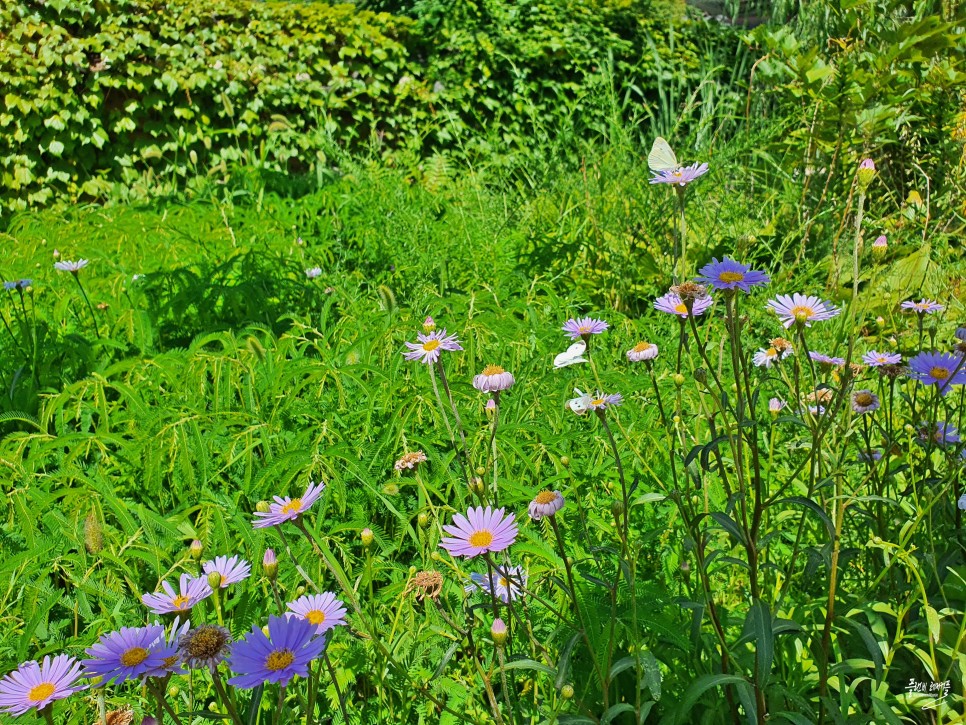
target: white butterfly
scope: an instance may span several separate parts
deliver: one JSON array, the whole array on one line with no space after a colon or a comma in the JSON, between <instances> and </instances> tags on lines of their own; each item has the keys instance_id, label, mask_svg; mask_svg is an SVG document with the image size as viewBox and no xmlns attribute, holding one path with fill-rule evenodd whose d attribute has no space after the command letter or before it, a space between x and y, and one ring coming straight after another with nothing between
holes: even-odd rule
<instances>
[{"instance_id":1,"label":"white butterfly","mask_svg":"<svg viewBox=\"0 0 966 725\"><path fill-rule=\"evenodd\" d=\"M661 137L657 137L653 143L651 150L648 156L648 165L651 171L657 173L678 170L680 167L674 152L667 141Z\"/></svg>"},{"instance_id":2,"label":"white butterfly","mask_svg":"<svg viewBox=\"0 0 966 725\"><path fill-rule=\"evenodd\" d=\"M554 360L554 364L555 368L560 368L575 364L589 362L582 356L586 349L586 343L583 341L578 341L573 344L564 352L557 355Z\"/></svg>"},{"instance_id":3,"label":"white butterfly","mask_svg":"<svg viewBox=\"0 0 966 725\"><path fill-rule=\"evenodd\" d=\"M569 400L566 405L571 411L578 415L583 415L591 406L592 396L588 393L584 393L575 387L574 391L579 397Z\"/></svg>"}]
</instances>

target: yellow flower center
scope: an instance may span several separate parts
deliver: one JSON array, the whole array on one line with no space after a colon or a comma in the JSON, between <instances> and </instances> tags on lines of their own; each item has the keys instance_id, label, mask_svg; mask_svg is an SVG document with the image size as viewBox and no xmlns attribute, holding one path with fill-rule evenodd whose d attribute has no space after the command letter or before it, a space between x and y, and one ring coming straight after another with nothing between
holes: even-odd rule
<instances>
[{"instance_id":1,"label":"yellow flower center","mask_svg":"<svg viewBox=\"0 0 966 725\"><path fill-rule=\"evenodd\" d=\"M744 273L732 271L723 272L719 275L719 279L721 282L728 283L739 282L744 280Z\"/></svg>"},{"instance_id":2,"label":"yellow flower center","mask_svg":"<svg viewBox=\"0 0 966 725\"><path fill-rule=\"evenodd\" d=\"M602 398L595 398L597 399L592 399L591 404L591 405L596 406L604 405L606 401Z\"/></svg>"},{"instance_id":3,"label":"yellow flower center","mask_svg":"<svg viewBox=\"0 0 966 725\"><path fill-rule=\"evenodd\" d=\"M133 667L139 665L150 656L147 649L140 647L134 647L124 652L120 657L120 663L126 667Z\"/></svg>"},{"instance_id":4,"label":"yellow flower center","mask_svg":"<svg viewBox=\"0 0 966 725\"><path fill-rule=\"evenodd\" d=\"M482 374L486 376L493 376L502 374L506 371L502 367L495 365L487 365L484 369Z\"/></svg>"},{"instance_id":5,"label":"yellow flower center","mask_svg":"<svg viewBox=\"0 0 966 725\"><path fill-rule=\"evenodd\" d=\"M440 340L432 339L425 342L422 347L425 352L430 352L436 349L440 346Z\"/></svg>"},{"instance_id":6,"label":"yellow flower center","mask_svg":"<svg viewBox=\"0 0 966 725\"><path fill-rule=\"evenodd\" d=\"M265 661L265 668L274 672L284 669L292 664L295 659L294 653L286 648L271 652Z\"/></svg>"},{"instance_id":7,"label":"yellow flower center","mask_svg":"<svg viewBox=\"0 0 966 725\"><path fill-rule=\"evenodd\" d=\"M803 322L811 318L816 314L814 309L808 306L796 306L791 309L792 316L797 320Z\"/></svg>"},{"instance_id":8,"label":"yellow flower center","mask_svg":"<svg viewBox=\"0 0 966 725\"><path fill-rule=\"evenodd\" d=\"M592 331L590 327L586 325L583 325L578 327L578 332L582 334L588 334Z\"/></svg>"},{"instance_id":9,"label":"yellow flower center","mask_svg":"<svg viewBox=\"0 0 966 725\"><path fill-rule=\"evenodd\" d=\"M285 514L296 513L300 513L302 508L302 500L299 498L295 498L281 508L280 513Z\"/></svg>"},{"instance_id":10,"label":"yellow flower center","mask_svg":"<svg viewBox=\"0 0 966 725\"><path fill-rule=\"evenodd\" d=\"M856 404L863 407L871 405L873 402L872 394L868 393L857 393L854 398Z\"/></svg>"},{"instance_id":11,"label":"yellow flower center","mask_svg":"<svg viewBox=\"0 0 966 725\"><path fill-rule=\"evenodd\" d=\"M557 497L556 493L552 491L541 491L535 498L536 503L543 505L551 503L555 501Z\"/></svg>"},{"instance_id":12,"label":"yellow flower center","mask_svg":"<svg viewBox=\"0 0 966 725\"><path fill-rule=\"evenodd\" d=\"M634 352L644 352L650 349L653 346L649 343L645 342L639 342L633 349Z\"/></svg>"},{"instance_id":13,"label":"yellow flower center","mask_svg":"<svg viewBox=\"0 0 966 725\"><path fill-rule=\"evenodd\" d=\"M686 305L682 302L674 306L674 311L678 314L682 314L687 315L688 311Z\"/></svg>"},{"instance_id":14,"label":"yellow flower center","mask_svg":"<svg viewBox=\"0 0 966 725\"><path fill-rule=\"evenodd\" d=\"M772 358L770 357L775 357L778 355L778 351L774 347L770 347L766 352L767 357Z\"/></svg>"},{"instance_id":15,"label":"yellow flower center","mask_svg":"<svg viewBox=\"0 0 966 725\"><path fill-rule=\"evenodd\" d=\"M938 380L945 380L950 377L950 371L946 368L935 366L930 371L930 376Z\"/></svg>"},{"instance_id":16,"label":"yellow flower center","mask_svg":"<svg viewBox=\"0 0 966 725\"><path fill-rule=\"evenodd\" d=\"M187 606L190 600L189 597L183 595L179 595L172 599L172 606L179 610L188 608Z\"/></svg>"},{"instance_id":17,"label":"yellow flower center","mask_svg":"<svg viewBox=\"0 0 966 725\"><path fill-rule=\"evenodd\" d=\"M505 587L503 588L508 588L509 584L509 581L504 577L500 577L498 581L498 586Z\"/></svg>"},{"instance_id":18,"label":"yellow flower center","mask_svg":"<svg viewBox=\"0 0 966 725\"><path fill-rule=\"evenodd\" d=\"M683 173L683 169L679 168L671 173L671 175L677 178L678 178L682 177Z\"/></svg>"},{"instance_id":19,"label":"yellow flower center","mask_svg":"<svg viewBox=\"0 0 966 725\"><path fill-rule=\"evenodd\" d=\"M487 530L481 530L475 532L469 536L468 541L469 545L474 547L483 548L487 547L493 542L494 538L493 534Z\"/></svg>"},{"instance_id":20,"label":"yellow flower center","mask_svg":"<svg viewBox=\"0 0 966 725\"><path fill-rule=\"evenodd\" d=\"M172 668L178 661L179 657L178 655L174 655L164 659L162 665L165 668Z\"/></svg>"},{"instance_id":21,"label":"yellow flower center","mask_svg":"<svg viewBox=\"0 0 966 725\"><path fill-rule=\"evenodd\" d=\"M28 692L27 699L32 702L39 702L46 699L55 692L55 686L51 683L46 682L35 686Z\"/></svg>"},{"instance_id":22,"label":"yellow flower center","mask_svg":"<svg viewBox=\"0 0 966 725\"><path fill-rule=\"evenodd\" d=\"M306 619L312 624L317 626L323 624L326 618L326 616L324 612L320 610L310 610L306 615Z\"/></svg>"}]
</instances>

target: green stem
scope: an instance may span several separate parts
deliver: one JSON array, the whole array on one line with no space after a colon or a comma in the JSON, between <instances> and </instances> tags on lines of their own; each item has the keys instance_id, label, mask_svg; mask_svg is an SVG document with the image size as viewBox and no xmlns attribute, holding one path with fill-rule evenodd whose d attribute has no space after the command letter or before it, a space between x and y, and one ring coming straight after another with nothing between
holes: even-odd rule
<instances>
[{"instance_id":1,"label":"green stem","mask_svg":"<svg viewBox=\"0 0 966 725\"><path fill-rule=\"evenodd\" d=\"M95 312L88 296L81 282L77 273L73 273L73 276L78 286L85 301L91 316L95 332L97 338L101 340L99 329Z\"/></svg>"}]
</instances>

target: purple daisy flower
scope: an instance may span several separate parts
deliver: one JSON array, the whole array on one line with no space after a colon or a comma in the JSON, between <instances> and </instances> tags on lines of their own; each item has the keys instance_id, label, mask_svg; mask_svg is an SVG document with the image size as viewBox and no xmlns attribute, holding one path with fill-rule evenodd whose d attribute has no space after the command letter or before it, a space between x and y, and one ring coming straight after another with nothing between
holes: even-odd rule
<instances>
[{"instance_id":1,"label":"purple daisy flower","mask_svg":"<svg viewBox=\"0 0 966 725\"><path fill-rule=\"evenodd\" d=\"M911 376L925 385L937 385L940 392L944 395L948 393L951 386L966 384L966 366L962 365L962 358L953 354L933 352L923 352L910 359L909 364L911 371Z\"/></svg>"},{"instance_id":2,"label":"purple daisy flower","mask_svg":"<svg viewBox=\"0 0 966 725\"><path fill-rule=\"evenodd\" d=\"M255 511L253 515L257 518L253 523L254 528L265 528L280 525L285 522L295 519L306 511L318 500L325 488L325 484L321 482L314 484L310 482L306 492L299 498L293 498L274 496L274 503L269 504L269 512Z\"/></svg>"},{"instance_id":3,"label":"purple daisy flower","mask_svg":"<svg viewBox=\"0 0 966 725\"><path fill-rule=\"evenodd\" d=\"M0 711L14 716L22 715L32 709L38 712L57 700L63 699L76 692L84 690L86 686L73 686L81 676L81 667L74 658L63 654L52 658L46 656L42 663L32 661L24 662L14 671L7 674L0 683Z\"/></svg>"},{"instance_id":4,"label":"purple daisy flower","mask_svg":"<svg viewBox=\"0 0 966 725\"><path fill-rule=\"evenodd\" d=\"M669 292L655 301L654 308L659 311L677 315L683 319L688 318L688 311L687 307L678 295L672 292ZM709 296L694 300L692 311L695 316L699 316L705 312L713 303L713 299Z\"/></svg>"},{"instance_id":5,"label":"purple daisy flower","mask_svg":"<svg viewBox=\"0 0 966 725\"><path fill-rule=\"evenodd\" d=\"M316 626L306 620L295 617L272 616L268 619L268 636L255 624L244 640L234 643L227 665L237 675L229 680L230 685L250 690L266 682L287 685L295 676L308 677L310 663L322 654L326 644L325 637L316 637Z\"/></svg>"},{"instance_id":6,"label":"purple daisy flower","mask_svg":"<svg viewBox=\"0 0 966 725\"><path fill-rule=\"evenodd\" d=\"M140 677L146 677L164 668L166 660L177 655L177 648L165 643L164 628L160 625L134 628L125 627L101 637L98 642L85 652L92 658L81 662L85 669L85 677L101 677L103 685L114 680L118 684Z\"/></svg>"},{"instance_id":7,"label":"purple daisy flower","mask_svg":"<svg viewBox=\"0 0 966 725\"><path fill-rule=\"evenodd\" d=\"M502 367L495 365L487 365L480 374L473 378L473 386L478 390L485 393L499 392L510 388L515 382L512 374L506 371Z\"/></svg>"},{"instance_id":8,"label":"purple daisy flower","mask_svg":"<svg viewBox=\"0 0 966 725\"><path fill-rule=\"evenodd\" d=\"M14 281L6 281L3 283L4 289L8 291L21 290L25 289L32 284L32 280L28 279L21 279Z\"/></svg>"},{"instance_id":9,"label":"purple daisy flower","mask_svg":"<svg viewBox=\"0 0 966 725\"><path fill-rule=\"evenodd\" d=\"M176 674L181 675L186 673L182 666L182 658L179 649L179 643L181 639L190 629L190 620L186 618L182 624L179 615L175 619L168 633L163 642L166 647L172 649L174 653L165 658L157 669L145 674L149 677L164 677L170 674ZM154 625L163 626L158 621Z\"/></svg>"},{"instance_id":10,"label":"purple daisy flower","mask_svg":"<svg viewBox=\"0 0 966 725\"><path fill-rule=\"evenodd\" d=\"M649 184L670 184L683 187L707 173L709 169L708 163L695 163L690 166L673 169L653 172L656 174L649 180Z\"/></svg>"},{"instance_id":11,"label":"purple daisy flower","mask_svg":"<svg viewBox=\"0 0 966 725\"><path fill-rule=\"evenodd\" d=\"M876 411L880 406L880 402L878 396L870 390L858 390L852 393L852 407L855 412L861 414Z\"/></svg>"},{"instance_id":12,"label":"purple daisy flower","mask_svg":"<svg viewBox=\"0 0 966 725\"><path fill-rule=\"evenodd\" d=\"M452 555L471 558L485 553L502 551L514 543L518 532L514 514L505 515L505 508L492 509L488 506L484 507L469 508L466 517L458 513L453 516L453 524L443 526L443 530L452 536L441 539L440 545Z\"/></svg>"},{"instance_id":13,"label":"purple daisy flower","mask_svg":"<svg viewBox=\"0 0 966 725\"><path fill-rule=\"evenodd\" d=\"M961 438L956 427L944 421L937 421L932 427L925 425L920 426L919 431L919 439L923 442L932 442L936 444L944 446L957 444L961 442Z\"/></svg>"},{"instance_id":14,"label":"purple daisy flower","mask_svg":"<svg viewBox=\"0 0 966 725\"><path fill-rule=\"evenodd\" d=\"M242 581L250 576L250 564L236 555L231 557L223 556L218 556L212 561L205 562L203 565L203 570L205 574L219 573L221 579L220 588L225 588L230 585Z\"/></svg>"},{"instance_id":15,"label":"purple daisy flower","mask_svg":"<svg viewBox=\"0 0 966 725\"><path fill-rule=\"evenodd\" d=\"M317 627L316 633L321 634L340 625L345 625L347 611L342 601L336 598L334 594L329 592L324 592L320 594L306 595L294 601L287 603L287 607L294 614L290 615L306 620Z\"/></svg>"},{"instance_id":16,"label":"purple daisy flower","mask_svg":"<svg viewBox=\"0 0 966 725\"><path fill-rule=\"evenodd\" d=\"M471 583L465 586L464 590L468 593L478 589L489 596L491 594L504 603L512 600L516 600L523 594L523 588L527 582L527 575L522 566L510 566L504 568L496 567L495 571L484 574L476 573L470 574Z\"/></svg>"},{"instance_id":17,"label":"purple daisy flower","mask_svg":"<svg viewBox=\"0 0 966 725\"><path fill-rule=\"evenodd\" d=\"M187 612L196 604L212 594L211 588L204 577L193 577L187 573L181 573L178 592L166 581L162 582L163 592L142 595L142 602L156 614L162 614L174 612Z\"/></svg>"},{"instance_id":18,"label":"purple daisy flower","mask_svg":"<svg viewBox=\"0 0 966 725\"><path fill-rule=\"evenodd\" d=\"M809 328L812 322L828 320L839 314L840 310L829 303L821 300L817 297L795 293L791 295L779 295L768 303L767 307L776 313L786 328L790 328L797 323Z\"/></svg>"},{"instance_id":19,"label":"purple daisy flower","mask_svg":"<svg viewBox=\"0 0 966 725\"><path fill-rule=\"evenodd\" d=\"M599 319L588 317L582 318L571 318L563 325L562 330L569 335L572 340L576 340L603 333L609 328L609 324L605 321Z\"/></svg>"},{"instance_id":20,"label":"purple daisy flower","mask_svg":"<svg viewBox=\"0 0 966 725\"><path fill-rule=\"evenodd\" d=\"M882 459L883 454L880 450L874 449L872 450L860 451L858 455L858 461L865 463L869 463L876 462Z\"/></svg>"},{"instance_id":21,"label":"purple daisy flower","mask_svg":"<svg viewBox=\"0 0 966 725\"><path fill-rule=\"evenodd\" d=\"M880 367L886 365L896 365L901 363L902 359L902 355L898 353L891 353L879 352L872 350L863 355L862 361L871 367Z\"/></svg>"},{"instance_id":22,"label":"purple daisy flower","mask_svg":"<svg viewBox=\"0 0 966 725\"><path fill-rule=\"evenodd\" d=\"M782 409L786 407L786 402L778 398L770 398L768 405L769 412L774 415L777 415Z\"/></svg>"},{"instance_id":23,"label":"purple daisy flower","mask_svg":"<svg viewBox=\"0 0 966 725\"><path fill-rule=\"evenodd\" d=\"M439 359L442 351L463 351L455 334L449 337L445 328L441 330L433 330L427 334L421 333L417 334L418 343L405 342L408 352L403 353L406 359L412 361L419 361L431 365L436 363Z\"/></svg>"},{"instance_id":24,"label":"purple daisy flower","mask_svg":"<svg viewBox=\"0 0 966 725\"><path fill-rule=\"evenodd\" d=\"M564 506L565 500L559 491L551 491L547 490L539 492L529 506L529 514L532 520L539 520L546 516L553 516Z\"/></svg>"},{"instance_id":25,"label":"purple daisy flower","mask_svg":"<svg viewBox=\"0 0 966 725\"><path fill-rule=\"evenodd\" d=\"M844 358L832 357L825 354L813 351L809 351L810 358L815 362L832 367L844 365L845 361Z\"/></svg>"},{"instance_id":26,"label":"purple daisy flower","mask_svg":"<svg viewBox=\"0 0 966 725\"><path fill-rule=\"evenodd\" d=\"M659 352L658 346L647 342L639 342L634 347L627 351L626 355L629 361L634 362L649 361L654 359L658 356Z\"/></svg>"},{"instance_id":27,"label":"purple daisy flower","mask_svg":"<svg viewBox=\"0 0 966 725\"><path fill-rule=\"evenodd\" d=\"M67 260L55 262L54 266L58 271L69 272L76 275L78 272L89 264L89 260L85 259L80 259L76 261Z\"/></svg>"},{"instance_id":28,"label":"purple daisy flower","mask_svg":"<svg viewBox=\"0 0 966 725\"><path fill-rule=\"evenodd\" d=\"M933 314L944 310L945 306L933 301L924 298L918 302L912 301L906 301L900 304L902 309L914 312L921 315L927 314Z\"/></svg>"},{"instance_id":29,"label":"purple daisy flower","mask_svg":"<svg viewBox=\"0 0 966 725\"><path fill-rule=\"evenodd\" d=\"M966 327L959 327L955 332L955 336L958 340L966 342Z\"/></svg>"},{"instance_id":30,"label":"purple daisy flower","mask_svg":"<svg viewBox=\"0 0 966 725\"><path fill-rule=\"evenodd\" d=\"M600 391L598 389L596 397L593 397L590 402L590 408L594 410L602 410L612 406L620 406L623 401L622 395L618 393L605 395Z\"/></svg>"},{"instance_id":31,"label":"purple daisy flower","mask_svg":"<svg viewBox=\"0 0 966 725\"><path fill-rule=\"evenodd\" d=\"M771 280L765 272L752 270L748 265L742 264L725 256L720 262L715 258L708 264L699 270L698 282L709 285L718 290L732 290L739 289L748 294L753 286L766 286Z\"/></svg>"}]
</instances>

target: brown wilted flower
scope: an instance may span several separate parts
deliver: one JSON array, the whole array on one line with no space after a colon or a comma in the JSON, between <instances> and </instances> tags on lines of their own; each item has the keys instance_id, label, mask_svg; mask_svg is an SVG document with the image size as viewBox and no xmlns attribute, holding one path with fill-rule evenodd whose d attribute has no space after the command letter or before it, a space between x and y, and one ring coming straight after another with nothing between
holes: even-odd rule
<instances>
[{"instance_id":1,"label":"brown wilted flower","mask_svg":"<svg viewBox=\"0 0 966 725\"><path fill-rule=\"evenodd\" d=\"M414 593L419 600L421 601L428 597L437 601L442 589L443 582L443 578L440 572L433 570L424 570L416 573L408 583L405 594Z\"/></svg>"},{"instance_id":2,"label":"brown wilted flower","mask_svg":"<svg viewBox=\"0 0 966 725\"><path fill-rule=\"evenodd\" d=\"M879 374L885 377L894 379L906 374L906 368L900 364L887 364L879 366L876 368Z\"/></svg>"},{"instance_id":3,"label":"brown wilted flower","mask_svg":"<svg viewBox=\"0 0 966 725\"><path fill-rule=\"evenodd\" d=\"M119 710L114 710L107 712L105 720L108 725L129 725L132 723L134 715L133 711L129 707L125 707Z\"/></svg>"},{"instance_id":4,"label":"brown wilted flower","mask_svg":"<svg viewBox=\"0 0 966 725\"><path fill-rule=\"evenodd\" d=\"M678 296L685 305L708 297L708 288L695 282L687 281L679 285L671 286L670 291Z\"/></svg>"},{"instance_id":5,"label":"brown wilted flower","mask_svg":"<svg viewBox=\"0 0 966 725\"><path fill-rule=\"evenodd\" d=\"M778 337L770 340L769 346L774 349L780 354L786 351L793 351L794 349L792 343L784 338Z\"/></svg>"},{"instance_id":6,"label":"brown wilted flower","mask_svg":"<svg viewBox=\"0 0 966 725\"><path fill-rule=\"evenodd\" d=\"M805 396L806 401L814 403L819 403L824 404L830 402L834 395L833 391L828 388L820 388Z\"/></svg>"},{"instance_id":7,"label":"brown wilted flower","mask_svg":"<svg viewBox=\"0 0 966 725\"><path fill-rule=\"evenodd\" d=\"M399 471L415 469L420 463L427 461L427 457L422 450L405 454L395 462L394 467L396 471Z\"/></svg>"}]
</instances>

